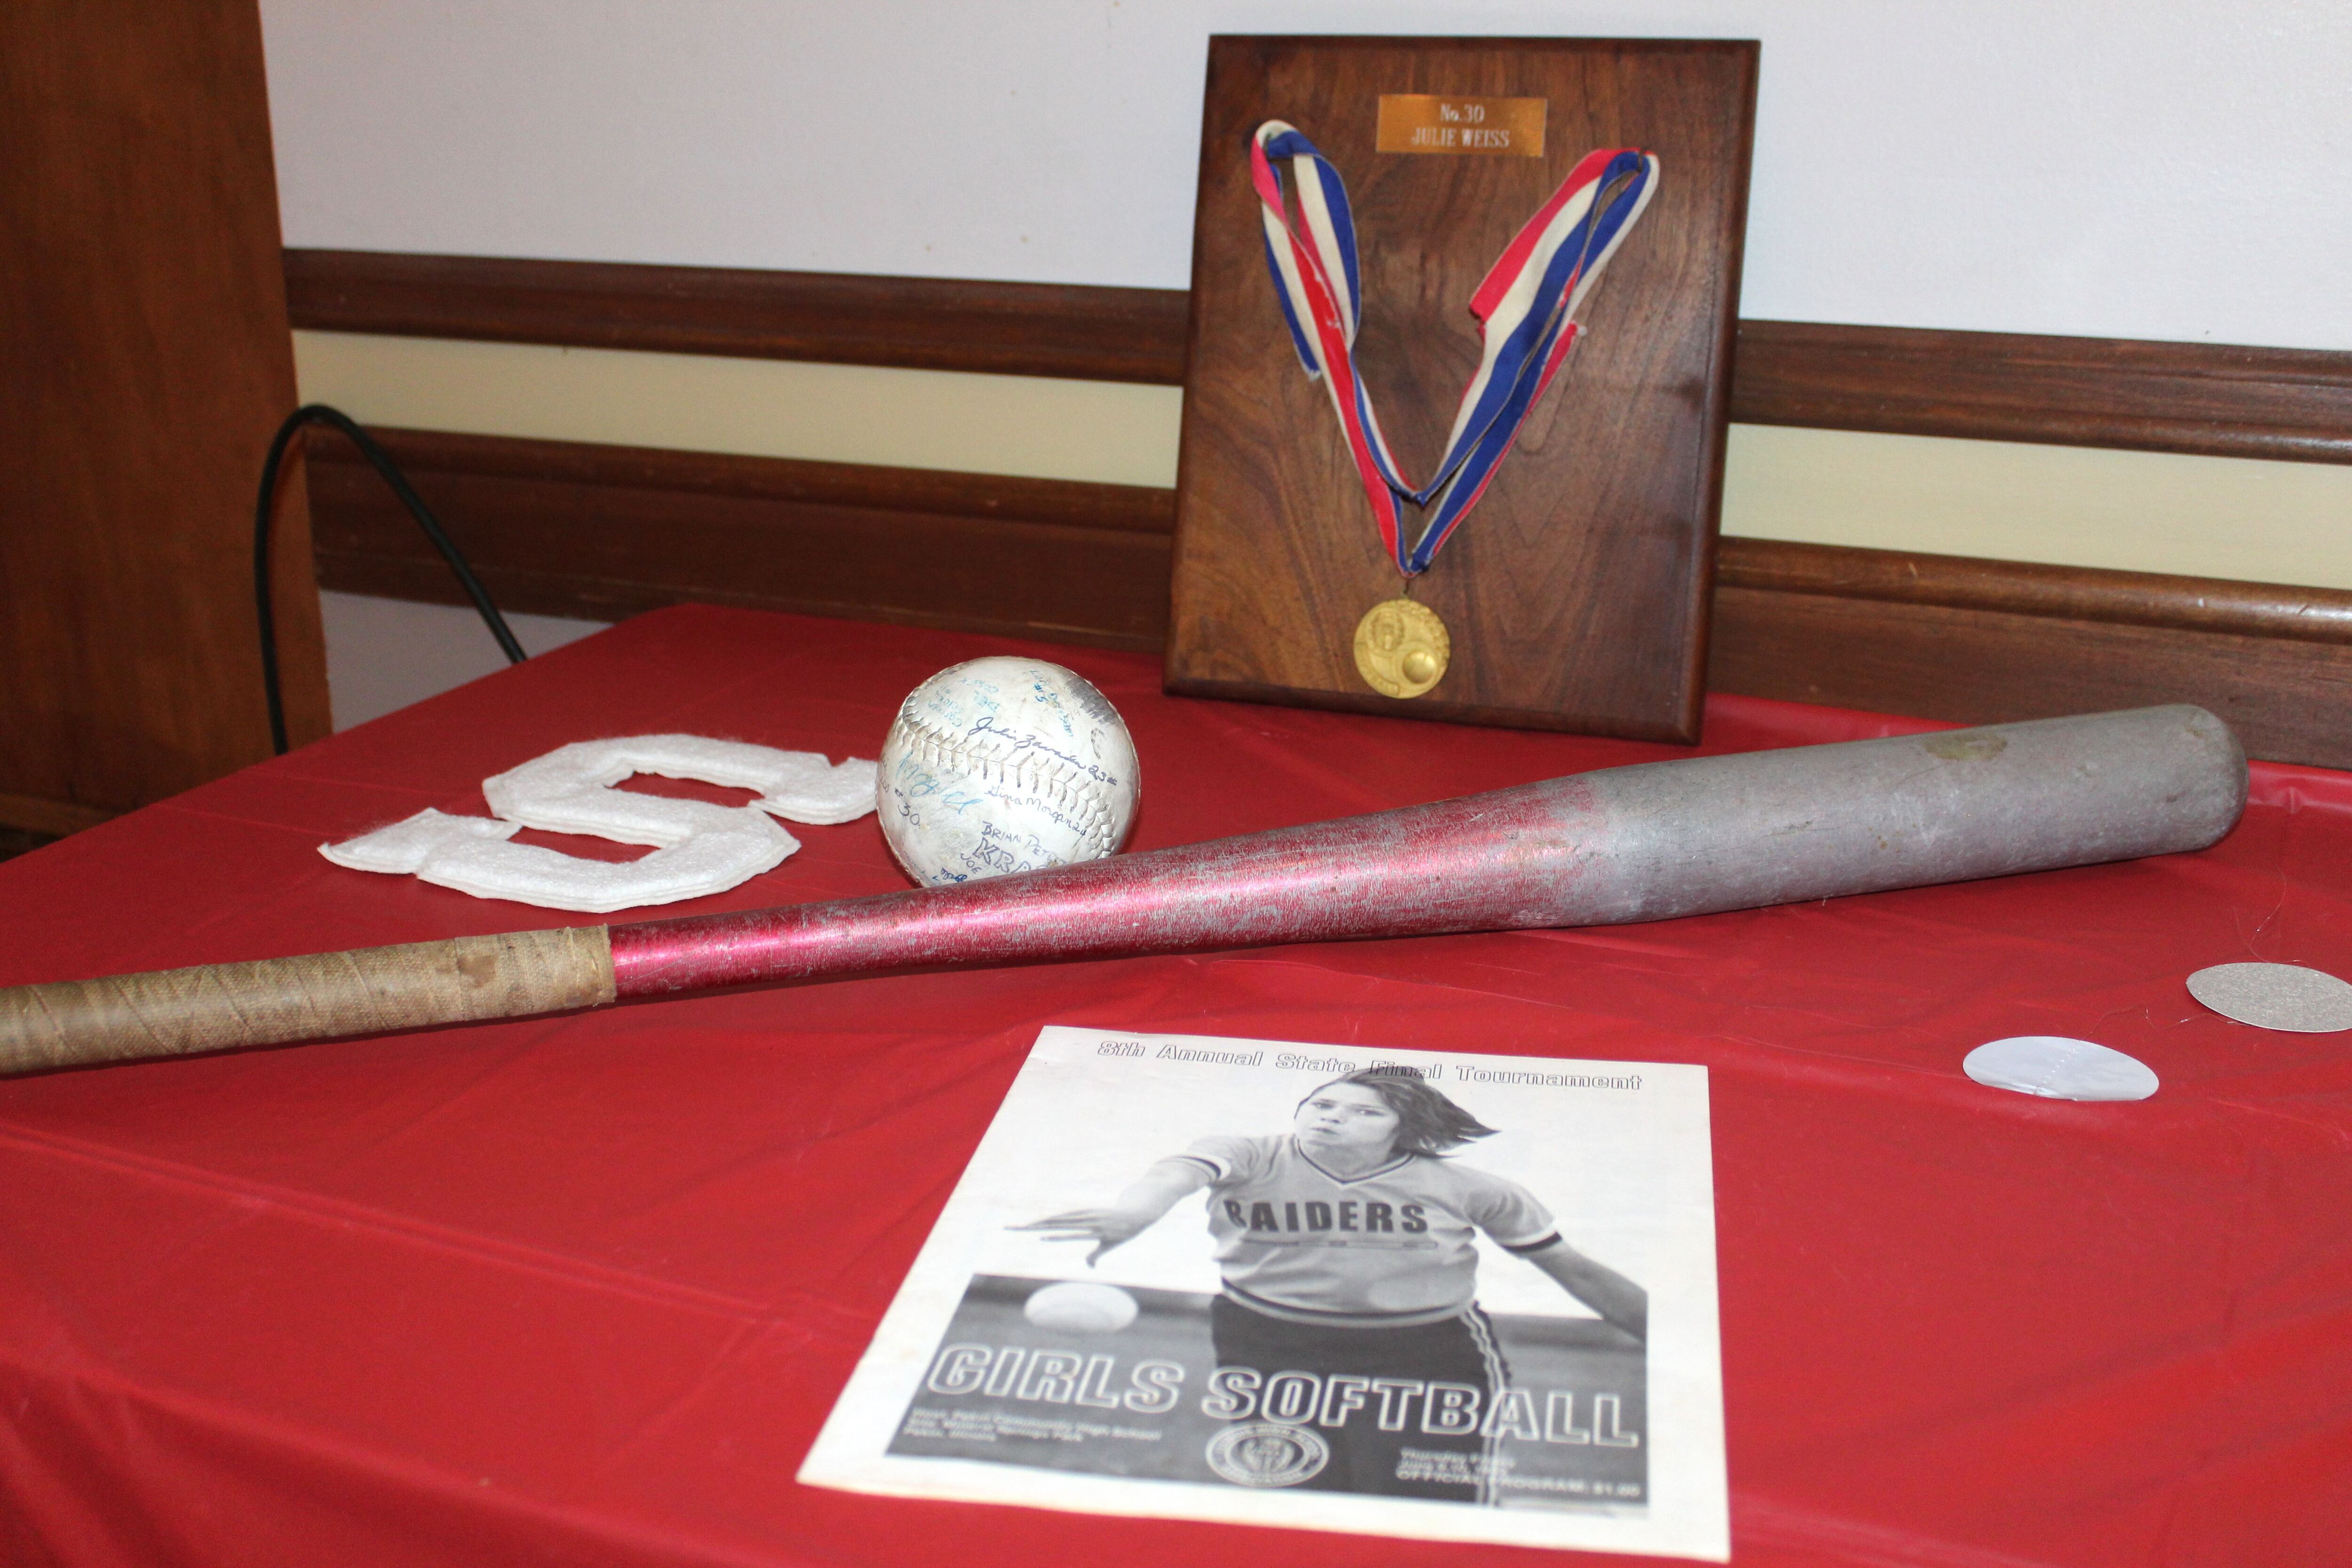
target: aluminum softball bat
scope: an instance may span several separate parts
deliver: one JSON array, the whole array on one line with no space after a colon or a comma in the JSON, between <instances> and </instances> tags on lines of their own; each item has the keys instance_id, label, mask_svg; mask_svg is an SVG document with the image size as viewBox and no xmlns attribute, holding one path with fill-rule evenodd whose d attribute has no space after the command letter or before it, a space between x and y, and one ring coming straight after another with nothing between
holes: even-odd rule
<instances>
[{"instance_id":1,"label":"aluminum softball bat","mask_svg":"<svg viewBox=\"0 0 2352 1568\"><path fill-rule=\"evenodd\" d=\"M2168 706L1893 738L1628 765L1425 805L950 886L774 909L477 937L0 990L0 1072L16 1072L537 1014L719 987L922 969L1149 954L1347 939L1643 921L2112 861L2210 847L2239 820L2249 782L2242 750L2226 724L2202 708Z\"/></svg>"}]
</instances>

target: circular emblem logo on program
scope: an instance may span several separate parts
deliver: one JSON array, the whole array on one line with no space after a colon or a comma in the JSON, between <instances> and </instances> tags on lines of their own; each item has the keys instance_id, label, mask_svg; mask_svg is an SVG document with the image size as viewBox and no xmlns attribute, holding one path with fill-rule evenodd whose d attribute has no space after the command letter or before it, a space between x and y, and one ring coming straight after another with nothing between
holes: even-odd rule
<instances>
[{"instance_id":1,"label":"circular emblem logo on program","mask_svg":"<svg viewBox=\"0 0 2352 1568\"><path fill-rule=\"evenodd\" d=\"M1329 1447L1324 1439L1310 1430L1292 1426L1260 1423L1230 1426L1218 1433L1206 1446L1206 1461L1219 1477L1238 1485L1263 1488L1296 1486L1318 1474L1329 1460Z\"/></svg>"}]
</instances>

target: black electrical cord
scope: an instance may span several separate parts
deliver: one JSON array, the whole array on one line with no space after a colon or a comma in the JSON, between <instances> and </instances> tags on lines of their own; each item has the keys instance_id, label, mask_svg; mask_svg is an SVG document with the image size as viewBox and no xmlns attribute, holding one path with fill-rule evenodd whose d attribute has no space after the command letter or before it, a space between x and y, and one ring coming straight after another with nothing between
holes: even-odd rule
<instances>
[{"instance_id":1,"label":"black electrical cord","mask_svg":"<svg viewBox=\"0 0 2352 1568\"><path fill-rule=\"evenodd\" d=\"M279 427L269 447L263 469L256 510L254 558L260 647L269 722L276 753L284 754L289 750L276 647L270 580L269 537L278 479L287 447L305 425L330 425L348 437L373 467L421 527L458 579L510 664L522 662L528 658L465 559L391 458L356 422L329 405L306 405L294 411Z\"/></svg>"}]
</instances>

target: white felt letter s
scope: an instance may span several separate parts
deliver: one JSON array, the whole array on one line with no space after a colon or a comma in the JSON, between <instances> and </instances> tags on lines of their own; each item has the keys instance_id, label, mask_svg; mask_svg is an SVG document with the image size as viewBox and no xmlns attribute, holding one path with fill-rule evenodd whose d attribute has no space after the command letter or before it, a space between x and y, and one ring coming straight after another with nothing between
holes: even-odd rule
<instances>
[{"instance_id":1,"label":"white felt letter s","mask_svg":"<svg viewBox=\"0 0 2352 1568\"><path fill-rule=\"evenodd\" d=\"M800 846L770 815L814 825L845 823L875 809L876 763L854 758L831 765L822 755L683 735L653 735L587 742L565 746L485 781L482 789L496 818L453 816L430 808L389 826L320 849L325 858L351 868L404 874L473 895L598 913L689 899L726 890L779 864ZM656 847L654 853L625 864L590 860L508 840L524 826ZM612 786L639 773L761 791L759 802L734 807L619 790Z\"/></svg>"}]
</instances>

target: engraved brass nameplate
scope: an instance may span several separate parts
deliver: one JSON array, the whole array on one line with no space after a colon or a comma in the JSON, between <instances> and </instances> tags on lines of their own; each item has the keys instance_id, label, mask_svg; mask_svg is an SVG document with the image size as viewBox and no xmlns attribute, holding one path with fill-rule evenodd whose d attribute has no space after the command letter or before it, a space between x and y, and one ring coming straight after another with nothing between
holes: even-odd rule
<instances>
[{"instance_id":1,"label":"engraved brass nameplate","mask_svg":"<svg viewBox=\"0 0 2352 1568\"><path fill-rule=\"evenodd\" d=\"M1376 151L1382 153L1469 154L1543 156L1548 100L1544 99L1386 94L1379 98Z\"/></svg>"}]
</instances>

